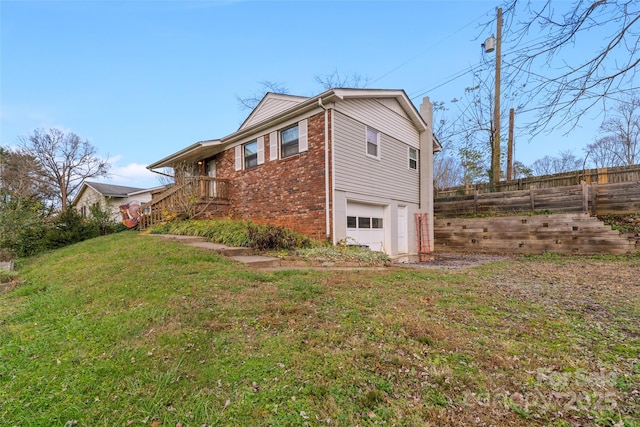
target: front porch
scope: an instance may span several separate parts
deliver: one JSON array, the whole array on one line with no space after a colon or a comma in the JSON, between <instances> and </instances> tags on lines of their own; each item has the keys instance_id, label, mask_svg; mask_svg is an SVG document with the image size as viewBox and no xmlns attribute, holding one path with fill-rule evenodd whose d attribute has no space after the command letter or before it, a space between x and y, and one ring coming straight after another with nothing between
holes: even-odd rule
<instances>
[{"instance_id":1,"label":"front porch","mask_svg":"<svg viewBox=\"0 0 640 427\"><path fill-rule=\"evenodd\" d=\"M151 201L142 205L140 209L142 213L139 219L139 229L144 230L156 224L167 220L172 217L184 217L193 218L201 216L212 216L208 212L213 210L217 212L216 216L225 216L228 212L230 206L229 202L230 184L229 180L222 179L205 176L183 177L178 183L154 197Z\"/></svg>"}]
</instances>

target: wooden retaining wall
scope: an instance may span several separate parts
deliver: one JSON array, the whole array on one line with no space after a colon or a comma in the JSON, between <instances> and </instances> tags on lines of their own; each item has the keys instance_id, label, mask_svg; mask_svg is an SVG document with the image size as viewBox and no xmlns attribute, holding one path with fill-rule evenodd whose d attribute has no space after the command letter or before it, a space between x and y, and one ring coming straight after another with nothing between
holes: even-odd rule
<instances>
[{"instance_id":1,"label":"wooden retaining wall","mask_svg":"<svg viewBox=\"0 0 640 427\"><path fill-rule=\"evenodd\" d=\"M540 254L547 252L569 254L623 254L638 251L635 240L630 240L596 218L585 214L559 214L549 215L472 218L437 218L434 225L435 237L435 252L442 252Z\"/></svg>"},{"instance_id":2,"label":"wooden retaining wall","mask_svg":"<svg viewBox=\"0 0 640 427\"><path fill-rule=\"evenodd\" d=\"M464 215L495 214L516 214L545 211L553 214L562 213L589 213L594 216L635 214L640 212L640 182L631 182L608 184L588 184L584 181L579 185L538 189L533 187L526 190L491 193L482 193L477 191L473 194L436 198L434 204L434 214L438 217L454 217Z\"/></svg>"}]
</instances>

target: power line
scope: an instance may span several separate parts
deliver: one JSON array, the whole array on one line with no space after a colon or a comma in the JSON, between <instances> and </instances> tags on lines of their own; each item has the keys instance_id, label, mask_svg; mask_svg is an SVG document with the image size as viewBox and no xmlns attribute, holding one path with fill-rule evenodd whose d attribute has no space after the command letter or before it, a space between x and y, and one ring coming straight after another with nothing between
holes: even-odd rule
<instances>
[{"instance_id":1,"label":"power line","mask_svg":"<svg viewBox=\"0 0 640 427\"><path fill-rule=\"evenodd\" d=\"M426 51L422 51L424 52L419 53L390 70L372 81L371 80L371 85L372 84L391 74L401 68L418 58L424 55ZM468 22L453 32L437 41L436 44L444 42L449 38L457 34L467 27L477 22L481 18L487 15L492 12L486 12L481 15Z\"/></svg>"}]
</instances>

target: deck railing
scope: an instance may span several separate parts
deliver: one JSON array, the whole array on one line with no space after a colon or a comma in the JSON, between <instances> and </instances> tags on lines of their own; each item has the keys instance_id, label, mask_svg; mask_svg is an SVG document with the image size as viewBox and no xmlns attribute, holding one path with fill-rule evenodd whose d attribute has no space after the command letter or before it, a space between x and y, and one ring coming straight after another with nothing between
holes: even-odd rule
<instances>
[{"instance_id":1,"label":"deck railing","mask_svg":"<svg viewBox=\"0 0 640 427\"><path fill-rule=\"evenodd\" d=\"M142 205L140 209L142 214L139 220L139 228L143 230L157 223L164 221L167 217L172 215L183 216L191 216L203 207L211 203L229 201L229 181L223 179L213 178L206 176L193 177L185 178L182 183L178 183L167 190L154 197L151 201Z\"/></svg>"}]
</instances>

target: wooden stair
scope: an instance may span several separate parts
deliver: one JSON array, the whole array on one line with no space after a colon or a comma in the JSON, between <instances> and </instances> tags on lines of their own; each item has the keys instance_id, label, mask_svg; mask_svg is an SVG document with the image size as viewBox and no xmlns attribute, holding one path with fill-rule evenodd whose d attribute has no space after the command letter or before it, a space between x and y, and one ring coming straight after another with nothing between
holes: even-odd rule
<instances>
[{"instance_id":1,"label":"wooden stair","mask_svg":"<svg viewBox=\"0 0 640 427\"><path fill-rule=\"evenodd\" d=\"M471 218L450 218L436 219L434 224L435 250L441 252L511 253L520 254L540 254L545 252L569 254L622 254L631 253L639 249L635 240L631 240L598 219L585 214L557 214L553 215Z\"/></svg>"}]
</instances>

